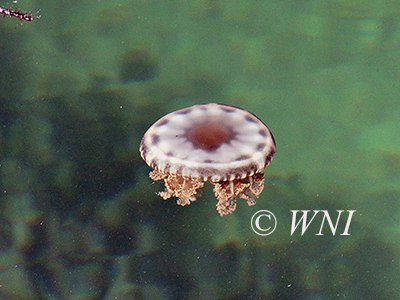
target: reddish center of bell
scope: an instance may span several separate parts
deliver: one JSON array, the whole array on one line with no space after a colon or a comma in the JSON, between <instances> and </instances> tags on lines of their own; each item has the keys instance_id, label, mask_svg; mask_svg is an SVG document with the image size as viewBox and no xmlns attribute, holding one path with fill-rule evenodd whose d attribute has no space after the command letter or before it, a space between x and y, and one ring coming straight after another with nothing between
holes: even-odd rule
<instances>
[{"instance_id":1,"label":"reddish center of bell","mask_svg":"<svg viewBox=\"0 0 400 300\"><path fill-rule=\"evenodd\" d=\"M230 132L224 125L213 122L209 122L211 123L202 124L195 127L189 131L187 137L190 142L197 148L202 149L206 151L214 151L219 148L222 144L227 142L231 139Z\"/></svg>"}]
</instances>

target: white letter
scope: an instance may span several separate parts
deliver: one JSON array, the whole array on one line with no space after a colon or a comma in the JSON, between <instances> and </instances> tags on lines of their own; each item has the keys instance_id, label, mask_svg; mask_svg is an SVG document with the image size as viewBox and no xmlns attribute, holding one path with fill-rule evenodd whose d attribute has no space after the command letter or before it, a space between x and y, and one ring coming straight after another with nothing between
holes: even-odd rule
<instances>
[{"instance_id":1,"label":"white letter","mask_svg":"<svg viewBox=\"0 0 400 300\"><path fill-rule=\"evenodd\" d=\"M300 223L302 221L303 221L302 226L302 231L301 235L303 235L314 218L319 211L320 210L314 210L314 215L308 223L307 225L307 213L311 210L302 210L303 214L298 223L294 226L294 225L296 221L296 215L298 211L299 210L291 210L292 214L293 212L292 218L291 235L292 235Z\"/></svg>"},{"instance_id":2,"label":"white letter","mask_svg":"<svg viewBox=\"0 0 400 300\"><path fill-rule=\"evenodd\" d=\"M340 216L343 211L344 210L337 210L339 213L339 215L338 215L335 227L334 227L331 219L328 212L329 211L323 210L324 214L324 216L321 224L320 231L317 235L324 235L321 233L323 226L323 224L326 217L334 237L337 227L340 217Z\"/></svg>"},{"instance_id":3,"label":"white letter","mask_svg":"<svg viewBox=\"0 0 400 300\"><path fill-rule=\"evenodd\" d=\"M351 235L348 232L350 224L353 214L356 210L348 210L349 214L345 229L342 235Z\"/></svg>"}]
</instances>

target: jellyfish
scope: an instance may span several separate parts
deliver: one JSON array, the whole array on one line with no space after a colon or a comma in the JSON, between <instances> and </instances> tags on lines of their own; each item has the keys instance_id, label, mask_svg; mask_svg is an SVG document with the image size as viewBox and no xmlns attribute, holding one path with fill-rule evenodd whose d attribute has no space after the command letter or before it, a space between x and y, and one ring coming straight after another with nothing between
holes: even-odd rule
<instances>
[{"instance_id":1,"label":"jellyfish","mask_svg":"<svg viewBox=\"0 0 400 300\"><path fill-rule=\"evenodd\" d=\"M144 161L153 169L149 176L154 181L164 180L165 190L157 194L165 200L174 197L178 198L177 203L182 206L189 205L202 195L201 189L207 181L214 185L214 193L218 201L216 206L218 213L222 216L232 213L236 208L236 196L246 201L249 206L256 204L256 200L260 195L264 187L265 176L261 172L272 162L276 149L275 139L269 129L258 117L246 110L238 107L223 104L209 103L195 105L169 113L154 123L145 133L140 144L140 154Z\"/></svg>"}]
</instances>

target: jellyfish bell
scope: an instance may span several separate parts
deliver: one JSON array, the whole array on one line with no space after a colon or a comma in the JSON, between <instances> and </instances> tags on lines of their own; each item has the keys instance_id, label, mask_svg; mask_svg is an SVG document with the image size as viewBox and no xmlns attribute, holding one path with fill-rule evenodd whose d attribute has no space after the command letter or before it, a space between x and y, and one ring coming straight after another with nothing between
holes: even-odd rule
<instances>
[{"instance_id":1,"label":"jellyfish bell","mask_svg":"<svg viewBox=\"0 0 400 300\"><path fill-rule=\"evenodd\" d=\"M214 193L218 200L217 211L221 216L232 213L236 208L236 196L246 200L249 206L254 205L264 186L264 176L261 172L270 164L276 151L276 146L273 136L267 126L258 118L248 111L241 108L222 104L211 103L196 105L178 110L168 114L157 121L148 129L141 141L140 152L143 159L153 170L150 174L150 178L155 181L163 179L166 189L158 194L164 199L177 196L179 205L186 206L201 196L200 190L206 181L210 181L214 186Z\"/></svg>"}]
</instances>

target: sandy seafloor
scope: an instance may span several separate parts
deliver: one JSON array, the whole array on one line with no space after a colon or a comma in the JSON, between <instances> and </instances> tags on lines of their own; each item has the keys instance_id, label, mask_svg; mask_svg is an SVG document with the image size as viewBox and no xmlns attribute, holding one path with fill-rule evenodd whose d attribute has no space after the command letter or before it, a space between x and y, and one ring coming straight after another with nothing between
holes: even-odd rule
<instances>
[{"instance_id":1,"label":"sandy seafloor","mask_svg":"<svg viewBox=\"0 0 400 300\"><path fill-rule=\"evenodd\" d=\"M0 299L106 299L399 299L400 294L400 137L400 2L393 0L359 1L355 0L267 1L244 0L136 1L21 0L10 5L42 16L24 24L9 16L0 20ZM265 189L255 206L249 207L241 199L234 214L220 218L215 209L216 201L210 185L206 184L202 198L186 207L177 206L175 198L164 201L154 193L163 189L162 183L152 183L148 176L150 169L141 159L138 150L141 137L149 126L166 113L195 103L217 102L240 106L254 113L269 126L277 142L276 158L267 169ZM292 210L326 210L336 219L336 210L344 210L335 236L326 224L322 235L318 235L321 218L302 235L297 231L291 236ZM250 219L259 209L274 212L278 222L276 231L268 236L260 236L251 230ZM347 235L342 235L349 210L355 210ZM1 8L11 3L1 2Z\"/></svg>"}]
</instances>

